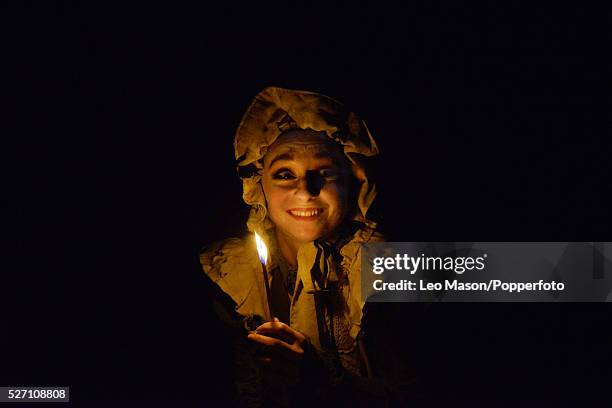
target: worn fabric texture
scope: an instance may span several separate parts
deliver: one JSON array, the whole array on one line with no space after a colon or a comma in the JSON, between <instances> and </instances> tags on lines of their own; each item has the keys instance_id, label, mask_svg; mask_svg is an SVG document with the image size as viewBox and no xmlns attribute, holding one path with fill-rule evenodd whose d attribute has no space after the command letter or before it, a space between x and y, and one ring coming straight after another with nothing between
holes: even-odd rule
<instances>
[{"instance_id":1,"label":"worn fabric texture","mask_svg":"<svg viewBox=\"0 0 612 408\"><path fill-rule=\"evenodd\" d=\"M331 139L341 144L346 155L353 165L353 173L361 186L358 196L358 211L354 219L367 223L366 214L374 199L376 192L375 184L368 180L366 166L367 159L379 154L378 148L365 123L355 113L345 110L342 104L326 96L311 92L290 90L270 86L258 94L250 105L242 119L236 133L234 147L238 170L243 182L243 199L252 208L247 224L250 231L263 231L272 227L268 218L263 190L261 184L262 158L280 134L291 129L310 129L324 133Z\"/></svg>"},{"instance_id":2,"label":"worn fabric texture","mask_svg":"<svg viewBox=\"0 0 612 408\"><path fill-rule=\"evenodd\" d=\"M353 174L359 185L353 220L344 225L333 241L318 240L301 246L298 253L298 270L292 285L287 324L305 335L314 354L321 360L322 356L334 355L334 369L343 371L357 377L366 377L370 374L366 354L359 344L362 325L364 303L361 298L361 244L385 238L377 229L377 224L365 216L376 195L376 188L368 173L368 161L380 152L364 121L331 98L316 93L271 87L259 93L248 108L236 132L234 147L238 173L243 183L243 199L251 208L247 223L248 233L240 237L230 238L205 247L201 253L200 260L205 273L222 292L229 297L236 315L252 326L270 318L266 303L266 293L253 233L257 232L263 238L269 249L268 266L270 285L274 287L274 279L287 279L287 272L275 239L274 226L268 217L261 179L263 158L267 150L282 133L291 129L310 129L321 132L341 145L352 166Z\"/></svg>"}]
</instances>

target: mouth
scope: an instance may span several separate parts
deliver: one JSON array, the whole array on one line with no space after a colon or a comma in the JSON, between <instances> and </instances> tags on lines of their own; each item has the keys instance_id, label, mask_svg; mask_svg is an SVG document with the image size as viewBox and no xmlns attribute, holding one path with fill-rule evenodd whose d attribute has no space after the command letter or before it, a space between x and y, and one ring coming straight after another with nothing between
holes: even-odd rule
<instances>
[{"instance_id":1,"label":"mouth","mask_svg":"<svg viewBox=\"0 0 612 408\"><path fill-rule=\"evenodd\" d=\"M322 208L294 208L286 211L287 213L297 220L302 221L312 221L318 219L325 210Z\"/></svg>"}]
</instances>

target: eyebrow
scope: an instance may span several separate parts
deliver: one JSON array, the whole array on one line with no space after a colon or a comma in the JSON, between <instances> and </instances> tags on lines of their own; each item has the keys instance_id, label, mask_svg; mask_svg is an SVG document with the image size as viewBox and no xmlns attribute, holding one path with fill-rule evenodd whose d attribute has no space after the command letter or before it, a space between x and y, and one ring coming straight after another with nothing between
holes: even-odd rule
<instances>
[{"instance_id":1,"label":"eyebrow","mask_svg":"<svg viewBox=\"0 0 612 408\"><path fill-rule=\"evenodd\" d=\"M285 160L289 161L290 160L294 160L294 156L292 153L286 152L288 153L284 153L277 156L273 159L272 160L269 165L268 168L271 168L272 166L276 161Z\"/></svg>"},{"instance_id":2,"label":"eyebrow","mask_svg":"<svg viewBox=\"0 0 612 408\"><path fill-rule=\"evenodd\" d=\"M280 154L273 159L272 160L267 168L271 168L275 162L284 160L286 161L290 161L295 160L295 156L294 154L290 152ZM326 152L317 152L314 154L314 158L320 159L321 158L329 158L330 156L331 155L324 153Z\"/></svg>"}]
</instances>

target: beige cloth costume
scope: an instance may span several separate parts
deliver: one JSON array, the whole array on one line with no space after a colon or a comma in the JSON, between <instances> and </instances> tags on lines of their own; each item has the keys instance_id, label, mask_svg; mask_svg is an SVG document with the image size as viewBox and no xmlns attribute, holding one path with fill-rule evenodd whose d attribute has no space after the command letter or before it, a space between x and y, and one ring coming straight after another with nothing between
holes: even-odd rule
<instances>
[{"instance_id":1,"label":"beige cloth costume","mask_svg":"<svg viewBox=\"0 0 612 408\"><path fill-rule=\"evenodd\" d=\"M249 231L258 233L266 242L270 254L268 270L273 271L280 265L274 234L274 227L267 215L266 203L261 182L262 159L270 145L285 131L297 128L324 132L331 139L341 144L353 167L353 174L360 185L351 232L334 243L315 242L301 246L298 253L298 272L290 308L290 325L307 336L316 349L326 348L325 336L331 335L337 352L355 356L357 338L361 328L362 313L360 245L373 240L382 240L383 236L376 231L376 224L366 218L366 212L373 202L376 192L375 184L367 177L365 164L368 159L379 154L378 148L364 122L351 112L346 112L340 103L326 96L310 92L290 90L272 87L264 90L256 96L243 118L236 133L234 148L240 176L243 182L243 198L251 207L247 225ZM253 234L244 237L227 239L212 245L202 252L200 259L205 272L235 303L236 312L243 316L259 315L269 321L266 303L266 294ZM336 288L343 304L340 309L322 319L321 312L317 315L316 297L331 287ZM343 358L345 368L355 371L355 362ZM335 328L327 333L320 333L326 324Z\"/></svg>"}]
</instances>

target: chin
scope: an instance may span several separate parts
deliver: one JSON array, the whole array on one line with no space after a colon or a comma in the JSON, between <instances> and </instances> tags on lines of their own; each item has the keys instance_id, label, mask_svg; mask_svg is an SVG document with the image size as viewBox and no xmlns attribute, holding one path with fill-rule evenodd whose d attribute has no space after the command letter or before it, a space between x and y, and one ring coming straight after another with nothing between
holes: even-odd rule
<instances>
[{"instance_id":1,"label":"chin","mask_svg":"<svg viewBox=\"0 0 612 408\"><path fill-rule=\"evenodd\" d=\"M296 226L292 225L288 230L293 237L299 242L304 243L311 242L326 236L329 234L329 225L310 225L312 226L300 225Z\"/></svg>"},{"instance_id":2,"label":"chin","mask_svg":"<svg viewBox=\"0 0 612 408\"><path fill-rule=\"evenodd\" d=\"M296 239L299 241L303 243L310 242L314 241L319 238L323 235L322 233L318 233L312 232L313 233L301 231L293 235L297 238Z\"/></svg>"}]
</instances>

